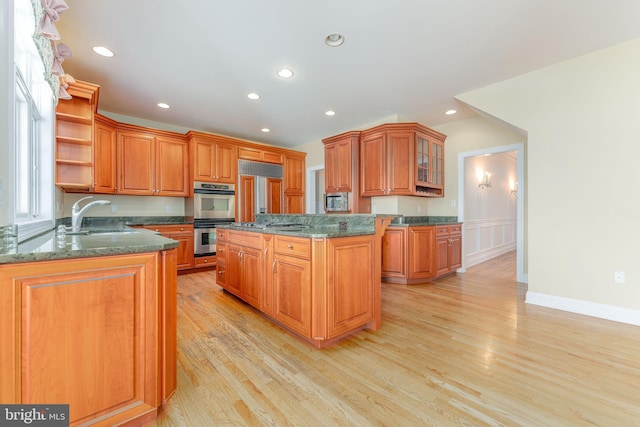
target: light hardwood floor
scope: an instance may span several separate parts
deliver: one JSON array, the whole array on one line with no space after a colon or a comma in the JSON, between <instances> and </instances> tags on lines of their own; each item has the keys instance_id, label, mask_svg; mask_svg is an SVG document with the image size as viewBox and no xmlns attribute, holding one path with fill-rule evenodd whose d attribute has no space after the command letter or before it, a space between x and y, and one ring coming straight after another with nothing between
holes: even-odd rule
<instances>
[{"instance_id":1,"label":"light hardwood floor","mask_svg":"<svg viewBox=\"0 0 640 427\"><path fill-rule=\"evenodd\" d=\"M515 254L511 253L469 269L467 273L447 277L431 284L409 285L382 284L383 328L376 332L365 331L328 349L317 350L286 333L246 305L214 285L214 271L179 276L178 350L179 354L178 390L154 426L420 426L425 425L623 426L640 425L640 327L524 304L526 286L515 283Z\"/></svg>"}]
</instances>

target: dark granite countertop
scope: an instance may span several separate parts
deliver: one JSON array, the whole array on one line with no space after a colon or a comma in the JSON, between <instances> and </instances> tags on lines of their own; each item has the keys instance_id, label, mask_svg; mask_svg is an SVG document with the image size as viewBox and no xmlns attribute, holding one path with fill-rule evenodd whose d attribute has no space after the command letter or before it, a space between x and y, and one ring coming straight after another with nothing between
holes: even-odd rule
<instances>
[{"instance_id":1,"label":"dark granite countertop","mask_svg":"<svg viewBox=\"0 0 640 427\"><path fill-rule=\"evenodd\" d=\"M390 225L390 227L394 227L401 226L399 227L418 226L435 226L440 225L461 224L461 223L456 216L397 216Z\"/></svg>"},{"instance_id":2,"label":"dark granite countertop","mask_svg":"<svg viewBox=\"0 0 640 427\"><path fill-rule=\"evenodd\" d=\"M348 228L342 231L338 225L306 226L303 228L291 227L291 229L281 228L269 228L263 229L251 227L240 226L229 224L223 225L217 225L217 228L268 234L281 235L306 238L327 238L346 237L362 235L370 235L375 233L375 229L359 227Z\"/></svg>"},{"instance_id":3,"label":"dark granite countertop","mask_svg":"<svg viewBox=\"0 0 640 427\"><path fill-rule=\"evenodd\" d=\"M68 234L62 239L53 230L30 239L11 248L0 249L0 264L91 257L161 251L177 247L177 241L163 237L157 233L149 230L124 227L103 226L90 229L93 233L84 235L72 235Z\"/></svg>"}]
</instances>

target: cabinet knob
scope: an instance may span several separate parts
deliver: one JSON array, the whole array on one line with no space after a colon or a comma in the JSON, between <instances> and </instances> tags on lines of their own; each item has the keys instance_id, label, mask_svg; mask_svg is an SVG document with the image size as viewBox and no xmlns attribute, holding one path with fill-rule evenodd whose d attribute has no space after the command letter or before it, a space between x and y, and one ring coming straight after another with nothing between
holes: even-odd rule
<instances>
[{"instance_id":1,"label":"cabinet knob","mask_svg":"<svg viewBox=\"0 0 640 427\"><path fill-rule=\"evenodd\" d=\"M206 263L204 264L208 263L208 260L204 260L203 263Z\"/></svg>"},{"instance_id":2,"label":"cabinet knob","mask_svg":"<svg viewBox=\"0 0 640 427\"><path fill-rule=\"evenodd\" d=\"M218 270L218 274L221 275L224 273L224 270Z\"/></svg>"},{"instance_id":3,"label":"cabinet knob","mask_svg":"<svg viewBox=\"0 0 640 427\"><path fill-rule=\"evenodd\" d=\"M289 244L287 246L288 249L293 249L293 245Z\"/></svg>"}]
</instances>

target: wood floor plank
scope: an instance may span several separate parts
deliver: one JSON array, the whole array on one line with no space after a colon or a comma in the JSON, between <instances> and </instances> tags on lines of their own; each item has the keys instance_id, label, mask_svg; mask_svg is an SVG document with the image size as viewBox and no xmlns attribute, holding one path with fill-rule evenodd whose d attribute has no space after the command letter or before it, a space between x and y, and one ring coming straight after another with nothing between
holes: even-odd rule
<instances>
[{"instance_id":1,"label":"wood floor plank","mask_svg":"<svg viewBox=\"0 0 640 427\"><path fill-rule=\"evenodd\" d=\"M467 273L446 277L436 282L416 285L382 284L383 327L375 332L365 331L323 350L316 349L283 331L256 311L215 285L215 271L179 276L178 323L178 390L153 425L160 426L446 426L451 425L526 426L640 426L640 327L524 304L526 286L515 283L515 252L470 268Z\"/></svg>"}]
</instances>

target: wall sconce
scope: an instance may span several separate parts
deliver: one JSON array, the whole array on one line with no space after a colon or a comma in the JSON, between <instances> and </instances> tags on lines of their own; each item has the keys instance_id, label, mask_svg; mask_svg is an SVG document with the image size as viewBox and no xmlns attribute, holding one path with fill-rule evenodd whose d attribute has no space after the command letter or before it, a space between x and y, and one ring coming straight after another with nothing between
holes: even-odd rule
<instances>
[{"instance_id":1,"label":"wall sconce","mask_svg":"<svg viewBox=\"0 0 640 427\"><path fill-rule=\"evenodd\" d=\"M517 193L517 181L510 179L509 183L511 196L512 195L516 195Z\"/></svg>"},{"instance_id":2,"label":"wall sconce","mask_svg":"<svg viewBox=\"0 0 640 427\"><path fill-rule=\"evenodd\" d=\"M491 187L490 176L492 175L487 171L479 171L478 176L480 182L479 183L479 188L482 189Z\"/></svg>"}]
</instances>

